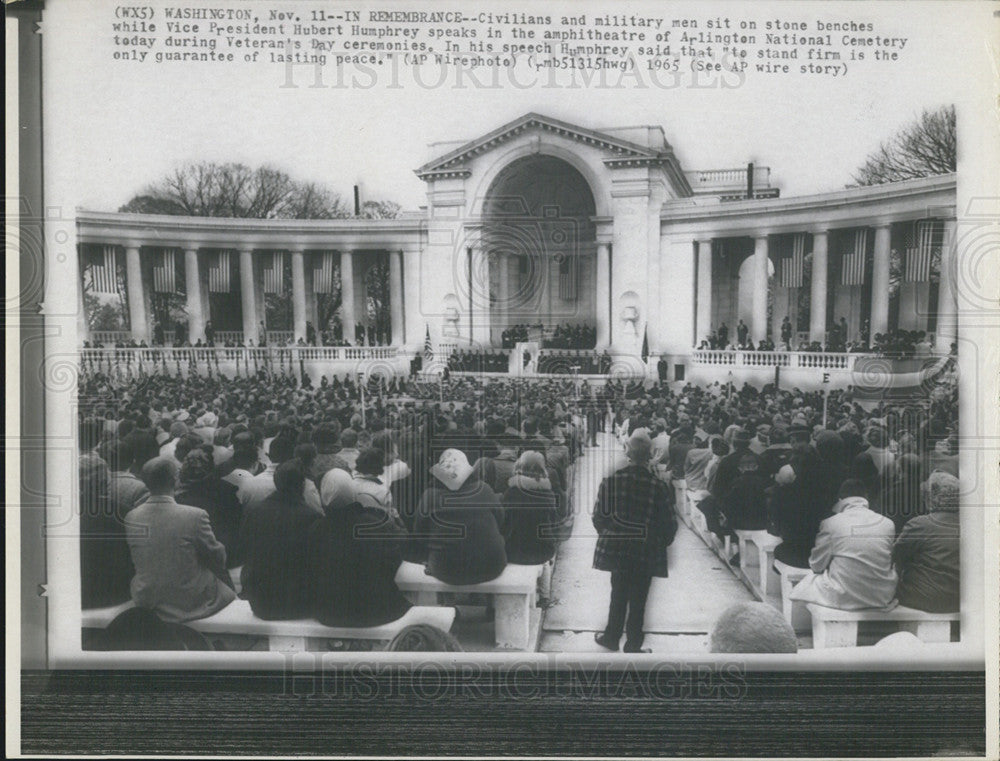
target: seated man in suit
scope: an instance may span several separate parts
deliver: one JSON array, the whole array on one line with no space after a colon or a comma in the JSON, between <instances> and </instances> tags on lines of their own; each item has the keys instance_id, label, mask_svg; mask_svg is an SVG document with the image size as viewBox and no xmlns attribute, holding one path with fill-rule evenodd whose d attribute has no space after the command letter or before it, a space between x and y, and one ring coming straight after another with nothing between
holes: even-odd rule
<instances>
[{"instance_id":1,"label":"seated man in suit","mask_svg":"<svg viewBox=\"0 0 1000 761\"><path fill-rule=\"evenodd\" d=\"M137 607L151 609L164 621L179 623L204 618L217 612L237 598L226 565L226 550L214 535L208 513L202 509L176 503L174 497L177 480L177 468L169 457L157 457L143 465L142 478L150 494L147 500L129 513L127 520L127 539L136 572L131 584L132 598Z\"/></svg>"},{"instance_id":2,"label":"seated man in suit","mask_svg":"<svg viewBox=\"0 0 1000 761\"><path fill-rule=\"evenodd\" d=\"M839 500L833 507L833 515L822 521L809 561L812 573L804 577L792 591L790 598L845 610L887 607L895 596L898 578L892 562L892 548L895 537L895 527L891 520L869 509L865 485L860 480L848 479L842 484L838 493Z\"/></svg>"}]
</instances>

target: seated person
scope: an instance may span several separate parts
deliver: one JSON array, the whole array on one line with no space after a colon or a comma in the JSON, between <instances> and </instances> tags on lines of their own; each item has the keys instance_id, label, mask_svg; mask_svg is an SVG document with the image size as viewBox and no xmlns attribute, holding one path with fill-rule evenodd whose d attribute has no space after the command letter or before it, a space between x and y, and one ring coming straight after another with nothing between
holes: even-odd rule
<instances>
[{"instance_id":1,"label":"seated person","mask_svg":"<svg viewBox=\"0 0 1000 761\"><path fill-rule=\"evenodd\" d=\"M503 529L507 562L525 565L539 565L553 558L556 551L556 537L560 522L558 502L546 469L544 457L536 451L527 451L519 457L502 499L505 521Z\"/></svg>"},{"instance_id":2,"label":"seated person","mask_svg":"<svg viewBox=\"0 0 1000 761\"><path fill-rule=\"evenodd\" d=\"M268 620L305 618L313 612L310 580L305 561L309 529L319 518L306 502L304 491L306 477L300 462L295 459L281 463L274 472L275 491L261 502L247 509L240 532L240 551L244 561L241 574L242 596L248 600L255 615Z\"/></svg>"},{"instance_id":3,"label":"seated person","mask_svg":"<svg viewBox=\"0 0 1000 761\"><path fill-rule=\"evenodd\" d=\"M430 470L434 480L422 495L414 525L414 534L419 540L418 555L426 558L426 573L446 583L456 585L477 584L497 578L503 571L507 563L501 531L504 515L499 499L490 487L478 479L463 452L449 448L441 454L439 461Z\"/></svg>"},{"instance_id":4,"label":"seated person","mask_svg":"<svg viewBox=\"0 0 1000 761\"><path fill-rule=\"evenodd\" d=\"M893 567L891 554L895 531L892 521L869 509L864 483L849 478L840 487L832 516L822 521L809 561L812 573L804 577L792 590L791 599L847 610L887 607L894 599L898 577Z\"/></svg>"},{"instance_id":5,"label":"seated person","mask_svg":"<svg viewBox=\"0 0 1000 761\"><path fill-rule=\"evenodd\" d=\"M194 449L187 454L180 469L180 487L175 496L177 503L201 508L208 513L214 534L226 549L228 568L240 566L237 543L242 514L242 508L238 499L236 486L218 477L215 472L212 457L201 449Z\"/></svg>"},{"instance_id":6,"label":"seated person","mask_svg":"<svg viewBox=\"0 0 1000 761\"><path fill-rule=\"evenodd\" d=\"M178 473L172 458L158 457L147 462L142 468L142 479L150 494L146 501L131 511L126 524L127 540L136 572L131 584L132 599L137 607L151 609L163 620L178 623L207 617L227 606L236 596L226 565L226 550L213 533L208 512L199 508L178 504L173 500Z\"/></svg>"},{"instance_id":7,"label":"seated person","mask_svg":"<svg viewBox=\"0 0 1000 761\"><path fill-rule=\"evenodd\" d=\"M399 516L393 505L392 495L389 487L382 479L383 472L385 467L385 458L382 450L369 447L361 451L356 461L356 471L353 477L356 500L366 507L378 508L398 522Z\"/></svg>"},{"instance_id":8,"label":"seated person","mask_svg":"<svg viewBox=\"0 0 1000 761\"><path fill-rule=\"evenodd\" d=\"M767 528L767 496L765 491L768 487L768 481L760 469L758 456L748 449L743 451L737 464L738 475L732 482L727 492L722 496L719 505L725 528L731 532L737 530L762 530Z\"/></svg>"},{"instance_id":9,"label":"seated person","mask_svg":"<svg viewBox=\"0 0 1000 761\"><path fill-rule=\"evenodd\" d=\"M721 614L713 626L709 639L709 651L713 653L797 653L798 645L794 632L779 610L764 602L744 602L732 605Z\"/></svg>"},{"instance_id":10,"label":"seated person","mask_svg":"<svg viewBox=\"0 0 1000 761\"><path fill-rule=\"evenodd\" d=\"M930 512L907 521L893 547L892 556L899 578L897 597L901 605L929 612L955 612L959 610L960 572L959 480L951 474L936 471L927 481L927 500Z\"/></svg>"},{"instance_id":11,"label":"seated person","mask_svg":"<svg viewBox=\"0 0 1000 761\"><path fill-rule=\"evenodd\" d=\"M342 471L335 471L340 474L325 481L324 498L325 516L310 526L307 541L307 571L312 587L312 615L323 624L330 626L364 627L381 625L401 618L412 607L395 585L394 578L400 564L406 533L392 521L387 521L385 512L377 507L366 506L355 499L354 482Z\"/></svg>"}]
</instances>

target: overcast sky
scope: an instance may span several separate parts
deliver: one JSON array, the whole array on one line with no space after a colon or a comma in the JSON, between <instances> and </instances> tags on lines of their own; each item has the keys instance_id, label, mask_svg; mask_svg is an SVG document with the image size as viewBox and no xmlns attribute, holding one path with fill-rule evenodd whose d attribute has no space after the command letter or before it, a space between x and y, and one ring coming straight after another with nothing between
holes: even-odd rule
<instances>
[{"instance_id":1,"label":"overcast sky","mask_svg":"<svg viewBox=\"0 0 1000 761\"><path fill-rule=\"evenodd\" d=\"M59 164L59 181L70 185L60 197L88 209L112 210L180 163L193 160L231 161L278 166L300 179L321 181L347 197L354 182L361 182L365 197L394 200L411 209L425 203L424 187L412 171L430 157L427 143L473 138L532 110L590 128L648 124L661 126L686 170L737 167L751 160L772 168L772 179L786 196L841 188L868 152L923 109L957 101L957 84L963 82L962 52L972 31L943 6L911 2L905 16L899 3L859 4L779 3L768 6L714 3L712 9L722 15L769 18L873 21L885 36L907 36L904 65L874 64L839 80L805 75L779 77L751 72L736 89L633 87L584 90L542 87L490 89L456 88L453 75L443 87L423 89L404 71L399 89L389 89L384 79L371 89L341 88L311 89L311 72L298 72L299 89L282 88L283 66L237 66L217 64L138 64L110 61L114 2L54 0L46 4L47 102L47 157ZM643 5L630 2L629 13L705 16L705 3ZM539 4L494 3L493 10L539 12ZM266 6L313 8L332 6L284 2ZM574 5L571 12L598 11L598 5Z\"/></svg>"}]
</instances>

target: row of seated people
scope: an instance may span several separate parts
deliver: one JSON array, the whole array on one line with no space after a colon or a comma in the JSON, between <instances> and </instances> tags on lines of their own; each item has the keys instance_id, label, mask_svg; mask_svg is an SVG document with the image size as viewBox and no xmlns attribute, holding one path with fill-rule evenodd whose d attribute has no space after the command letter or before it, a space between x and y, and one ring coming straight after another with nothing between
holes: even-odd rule
<instances>
[{"instance_id":1,"label":"row of seated people","mask_svg":"<svg viewBox=\"0 0 1000 761\"><path fill-rule=\"evenodd\" d=\"M596 344L596 328L589 325L580 325L562 324L555 327L550 336L545 339L543 343L544 348L563 349L574 349L578 350L593 349Z\"/></svg>"},{"instance_id":2,"label":"row of seated people","mask_svg":"<svg viewBox=\"0 0 1000 761\"><path fill-rule=\"evenodd\" d=\"M592 352L578 352L556 351L541 355L538 360L537 369L539 373L548 374L573 374L577 372L585 375L608 374L612 366L612 359L606 350L602 353Z\"/></svg>"},{"instance_id":3,"label":"row of seated people","mask_svg":"<svg viewBox=\"0 0 1000 761\"><path fill-rule=\"evenodd\" d=\"M313 617L330 626L372 626L397 619L410 607L392 580L402 558L425 564L429 574L451 584L475 584L497 577L508 563L535 565L551 560L571 521L564 484L565 474L546 462L544 455L519 440L503 440L495 456L479 458L473 466L461 449L445 449L430 469L428 482L418 497L408 485L412 475L407 464L397 459L385 464L386 442L357 452L355 432L347 431L330 447L330 427L317 431L306 444L285 434L268 442L269 464L260 471L258 440L247 430L234 436L232 456L218 459L218 450L192 433L166 443L162 452L144 444L145 432L106 440L97 446L91 421L85 421L81 445L81 495L83 500L81 554L84 607L101 607L131 600L167 621L184 622L211 615L236 598L228 569L242 565L242 593L258 617L268 619Z\"/></svg>"},{"instance_id":4,"label":"row of seated people","mask_svg":"<svg viewBox=\"0 0 1000 761\"><path fill-rule=\"evenodd\" d=\"M840 433L828 430L810 431L802 425L787 430L765 426L753 440L745 429L735 430L730 443L718 435L685 453L683 469L676 472L684 478L688 499L705 515L708 528L722 538L738 530L765 530L783 540L775 549L775 559L789 566L812 571L794 590L792 598L843 609L883 608L896 599L905 606L931 612L957 612L959 603L959 538L957 461L950 453L938 458L929 474L917 453L892 454L884 428L874 426L867 432L865 449L849 459Z\"/></svg>"},{"instance_id":5,"label":"row of seated people","mask_svg":"<svg viewBox=\"0 0 1000 761\"><path fill-rule=\"evenodd\" d=\"M507 372L509 368L509 358L506 352L491 349L474 351L470 350L457 350L451 353L448 358L448 369L454 371L477 372Z\"/></svg>"}]
</instances>

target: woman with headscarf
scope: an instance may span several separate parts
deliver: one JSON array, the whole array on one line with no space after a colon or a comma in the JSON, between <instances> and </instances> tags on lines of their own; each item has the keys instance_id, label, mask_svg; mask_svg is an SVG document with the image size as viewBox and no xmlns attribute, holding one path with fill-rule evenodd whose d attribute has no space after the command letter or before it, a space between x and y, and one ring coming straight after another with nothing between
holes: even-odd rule
<instances>
[{"instance_id":1,"label":"woman with headscarf","mask_svg":"<svg viewBox=\"0 0 1000 761\"><path fill-rule=\"evenodd\" d=\"M923 507L922 480L923 467L920 458L914 454L908 453L900 456L895 463L894 472L886 488L880 507L880 512L894 522L897 536L909 520L926 512Z\"/></svg>"},{"instance_id":2,"label":"woman with headscarf","mask_svg":"<svg viewBox=\"0 0 1000 761\"><path fill-rule=\"evenodd\" d=\"M243 597L249 601L256 617L271 620L304 618L311 614L313 607L311 581L305 562L309 529L319 518L304 496L305 473L299 461L292 459L279 464L274 474L275 491L244 514L239 543L244 561L241 576Z\"/></svg>"},{"instance_id":3,"label":"woman with headscarf","mask_svg":"<svg viewBox=\"0 0 1000 761\"><path fill-rule=\"evenodd\" d=\"M307 567L312 589L312 615L325 625L354 627L382 625L400 618L411 606L395 585L394 577L401 561L406 534L395 522L388 520L384 510L358 502L355 493L356 484L348 473L334 467L324 476L322 493L325 515L310 527L307 542Z\"/></svg>"},{"instance_id":4,"label":"woman with headscarf","mask_svg":"<svg viewBox=\"0 0 1000 761\"><path fill-rule=\"evenodd\" d=\"M208 513L213 532L226 549L227 567L232 568L241 565L238 545L242 508L238 498L236 486L219 478L216 474L212 456L202 449L193 449L186 455L180 470L180 487L174 498L177 503L201 508Z\"/></svg>"},{"instance_id":5,"label":"woman with headscarf","mask_svg":"<svg viewBox=\"0 0 1000 761\"><path fill-rule=\"evenodd\" d=\"M448 584L457 585L477 584L494 579L502 573L507 562L501 529L504 519L504 512L499 499L492 489L478 478L464 453L455 449L448 449L442 453L438 462L430 470L433 480L424 493L418 506L413 533L419 540L417 555L425 560L427 573Z\"/></svg>"},{"instance_id":6,"label":"woman with headscarf","mask_svg":"<svg viewBox=\"0 0 1000 761\"><path fill-rule=\"evenodd\" d=\"M554 557L556 550L556 541L560 520L558 502L551 485L543 455L534 451L526 451L519 457L502 499L505 518L503 529L507 562L524 565L540 565Z\"/></svg>"},{"instance_id":7,"label":"woman with headscarf","mask_svg":"<svg viewBox=\"0 0 1000 761\"><path fill-rule=\"evenodd\" d=\"M944 472L934 472L927 481L927 500L930 512L911 519L904 526L893 547L892 556L899 578L896 596L901 605L929 612L957 612L960 604L960 557L959 480L952 475Z\"/></svg>"}]
</instances>

